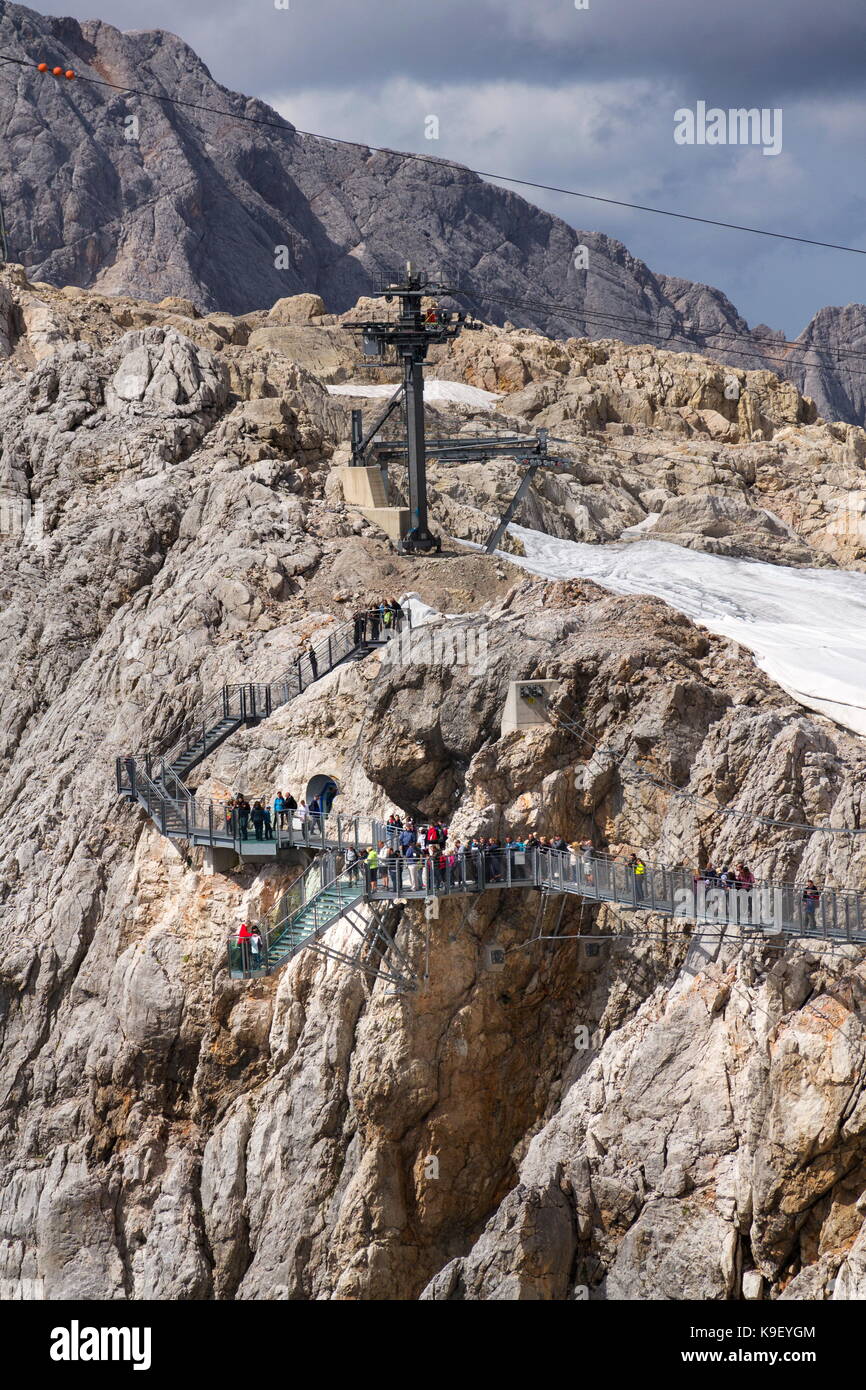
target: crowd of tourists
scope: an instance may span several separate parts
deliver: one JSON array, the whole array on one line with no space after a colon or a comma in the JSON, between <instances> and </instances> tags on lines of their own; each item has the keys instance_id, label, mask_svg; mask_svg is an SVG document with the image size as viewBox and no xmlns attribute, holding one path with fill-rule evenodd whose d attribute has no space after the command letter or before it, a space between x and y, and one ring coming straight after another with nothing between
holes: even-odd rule
<instances>
[{"instance_id":1,"label":"crowd of tourists","mask_svg":"<svg viewBox=\"0 0 866 1390\"><path fill-rule=\"evenodd\" d=\"M364 849L348 848L345 853L345 868L360 874L364 868L371 889L428 891L477 882L481 874L485 883L503 882L507 878L519 880L530 876L532 851L566 853L565 870L585 883L594 886L598 863L624 864L637 901L646 900L648 870L646 861L635 852L613 859L599 855L590 841L568 842L564 837L513 834L491 837L452 838L448 825L441 821L421 823L393 812L383 826L384 838ZM326 813L318 797L298 803L293 796L279 792L271 805L236 795L225 805L228 828L242 839L272 840L275 826L288 829L293 822L303 828L304 821L320 824ZM694 887L728 893L754 890L756 879L748 865L741 861L717 869L713 864L694 873ZM822 892L810 877L800 896L807 919L814 919Z\"/></svg>"},{"instance_id":2,"label":"crowd of tourists","mask_svg":"<svg viewBox=\"0 0 866 1390\"><path fill-rule=\"evenodd\" d=\"M480 880L487 884L528 879L532 873L532 852L568 851L593 854L592 846L570 845L562 836L544 837L533 834L459 838L452 837L448 825L440 821L424 824L392 814L383 827L385 838L359 852L350 846L343 857L350 877L365 872L371 889L382 891L436 891L448 887L477 884Z\"/></svg>"},{"instance_id":3,"label":"crowd of tourists","mask_svg":"<svg viewBox=\"0 0 866 1390\"><path fill-rule=\"evenodd\" d=\"M260 841L275 839L275 829L291 829L293 825L303 830L304 823L308 821L314 826L319 826L327 813L318 796L313 797L309 803L303 799L299 802L291 795L278 792L272 802L261 800L249 801L243 794L236 794L224 804L225 823L228 833L243 840L254 838Z\"/></svg>"},{"instance_id":4,"label":"crowd of tourists","mask_svg":"<svg viewBox=\"0 0 866 1390\"><path fill-rule=\"evenodd\" d=\"M384 838L369 847L348 846L343 853L343 873L351 882L362 883L368 891L401 894L408 892L434 893L441 890L527 880L532 876L534 855L559 855L551 864L552 875L594 886L599 875L624 867L637 902L647 901L648 863L635 852L613 857L600 854L589 840L568 843L564 837L510 834L500 837L453 838L444 821L421 824L393 813L383 826ZM701 884L706 892L754 892L757 880L749 867L742 861L716 869L712 864L692 875L696 891ZM245 961L254 969L261 959L262 941L258 927L242 924L237 936ZM821 891L810 877L800 895L807 924L814 924ZM279 795L273 805L291 803L295 814L301 813L292 800Z\"/></svg>"},{"instance_id":5,"label":"crowd of tourists","mask_svg":"<svg viewBox=\"0 0 866 1390\"><path fill-rule=\"evenodd\" d=\"M405 611L396 599L391 598L369 608L362 608L355 611L352 616L354 627L354 640L356 645L366 642L379 642L382 637L387 637L402 630L406 620Z\"/></svg>"}]
</instances>

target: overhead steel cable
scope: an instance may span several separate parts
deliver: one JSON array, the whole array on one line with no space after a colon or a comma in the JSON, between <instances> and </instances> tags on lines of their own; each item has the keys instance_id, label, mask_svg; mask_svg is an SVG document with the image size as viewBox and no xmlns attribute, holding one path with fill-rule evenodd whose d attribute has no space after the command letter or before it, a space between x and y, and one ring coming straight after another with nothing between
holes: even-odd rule
<instances>
[{"instance_id":1,"label":"overhead steel cable","mask_svg":"<svg viewBox=\"0 0 866 1390\"><path fill-rule=\"evenodd\" d=\"M460 294L478 304L488 303L514 307L565 319L567 315L561 311L565 307L578 318L612 324L614 328L637 326L638 331L645 334L645 340L663 347L673 341L685 342L693 354L702 355L712 352L728 352L738 358L751 358L764 363L772 362L787 367L816 368L825 364L793 361L788 357L777 357L764 352L751 352L745 349L708 344L704 346L694 342L687 334L670 331L663 333L646 332L642 325L646 321L581 309L576 306L561 306L524 301L507 300L500 297L461 289ZM827 348L812 344L786 344L777 346L789 346L797 351L826 353L840 360L854 359L866 361L866 352L860 353L855 350ZM695 328L694 333L699 336L711 336L715 330ZM755 342L747 332L739 336L740 341ZM866 367L851 373L858 376L866 374Z\"/></svg>"},{"instance_id":2,"label":"overhead steel cable","mask_svg":"<svg viewBox=\"0 0 866 1390\"><path fill-rule=\"evenodd\" d=\"M775 230L730 222L671 209L635 203L631 201L522 178L510 174L474 169L455 160L373 145L360 141L303 130L282 119L277 120L231 111L211 105L75 73L76 80L123 93L277 130L368 152L389 155L473 175L477 177L643 212L768 238L866 256L866 249ZM36 70L41 66L33 61L0 54L0 60ZM240 101L259 101L259 98L246 98L238 95Z\"/></svg>"},{"instance_id":3,"label":"overhead steel cable","mask_svg":"<svg viewBox=\"0 0 866 1390\"><path fill-rule=\"evenodd\" d=\"M639 329L668 328L670 337L682 338L672 324L665 323L661 317L651 318L616 314L608 311L587 309L580 305L557 302L547 303L534 300L511 299L496 295L481 294L461 288L461 293L466 297L510 307L517 307L557 315L565 311L584 319L593 319ZM748 329L737 333L708 325L694 324L689 327L684 323L683 328L697 337L711 337L733 342L750 342L753 346L762 343L775 350L786 349L802 352L826 352L849 359L866 361L866 351L849 348L826 348L821 345L774 337L757 337ZM709 350L719 350L714 343Z\"/></svg>"},{"instance_id":4,"label":"overhead steel cable","mask_svg":"<svg viewBox=\"0 0 866 1390\"><path fill-rule=\"evenodd\" d=\"M297 134L331 143L471 173L480 178L490 178L655 213L811 245L865 255L866 250L766 229L760 229L660 208L654 208L588 193L556 187L497 173L472 169L458 162L408 151L401 151L300 129L283 119L275 120L220 108L213 105L84 75L70 72L77 81L187 109L221 116L228 119L276 129L284 134ZM602 322L630 324L623 316L605 315L576 306L551 305L546 306L463 291L465 295L479 302L499 303L559 315L565 308L587 321L594 319ZM866 359L866 354L853 350L824 348L816 345L765 339L774 348L786 347L793 351L822 353L838 360ZM761 353L752 353L740 348L730 350L737 355L788 367L795 365L807 368L821 363L791 363L789 359ZM669 332L646 335L661 344L677 341L685 342L693 350L700 350L688 333ZM697 336L709 335L756 343L752 334L737 335L696 326L690 332ZM72 242L53 248L46 256L65 250L123 220L117 217ZM45 71L46 65L0 53L0 62ZM721 347L711 344L703 351L723 351ZM238 96L239 101L257 101L261 99ZM131 210L126 216L136 213L151 202ZM151 201L159 202L165 193Z\"/></svg>"}]
</instances>

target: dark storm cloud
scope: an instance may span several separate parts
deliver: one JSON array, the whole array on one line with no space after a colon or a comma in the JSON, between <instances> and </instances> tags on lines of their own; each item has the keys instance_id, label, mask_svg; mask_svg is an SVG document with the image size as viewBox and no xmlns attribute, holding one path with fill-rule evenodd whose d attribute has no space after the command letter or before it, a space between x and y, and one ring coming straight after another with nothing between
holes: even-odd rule
<instances>
[{"instance_id":1,"label":"dark storm cloud","mask_svg":"<svg viewBox=\"0 0 866 1390\"><path fill-rule=\"evenodd\" d=\"M866 5L857 0L724 0L589 0L589 10L577 11L572 0L337 0L289 0L289 10L277 10L272 0L189 0L181 7L169 0L66 0L41 7L48 13L98 17L125 29L164 28L181 34L207 62L218 80L251 93L299 84L324 88L383 81L398 73L420 81L477 82L499 77L540 84L628 77L656 78L725 105L745 100L763 105L788 95L861 89L866 41Z\"/></svg>"}]
</instances>

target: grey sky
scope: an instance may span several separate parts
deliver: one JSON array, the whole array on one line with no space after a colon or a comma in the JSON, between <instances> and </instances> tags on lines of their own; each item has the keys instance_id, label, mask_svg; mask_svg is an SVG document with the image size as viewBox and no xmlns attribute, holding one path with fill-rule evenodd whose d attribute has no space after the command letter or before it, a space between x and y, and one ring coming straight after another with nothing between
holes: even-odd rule
<instances>
[{"instance_id":1,"label":"grey sky","mask_svg":"<svg viewBox=\"0 0 866 1390\"><path fill-rule=\"evenodd\" d=\"M114 0L47 0L42 12L100 18L124 29L169 28L189 42L225 86L265 98L305 129L458 159L478 168L827 240L866 247L866 195L861 191L866 102L862 79L866 8L861 0L785 0L590 0L586 11L567 0L292 0L284 11L268 0ZM751 323L765 322L795 334L821 305L866 300L866 258L793 246L528 190L525 195L579 227L615 235L654 270L716 285L727 293ZM674 111L702 100L711 105L783 108L783 153L770 159L757 147L677 146L673 140ZM425 139L425 120L433 114L439 119L439 140Z\"/></svg>"}]
</instances>

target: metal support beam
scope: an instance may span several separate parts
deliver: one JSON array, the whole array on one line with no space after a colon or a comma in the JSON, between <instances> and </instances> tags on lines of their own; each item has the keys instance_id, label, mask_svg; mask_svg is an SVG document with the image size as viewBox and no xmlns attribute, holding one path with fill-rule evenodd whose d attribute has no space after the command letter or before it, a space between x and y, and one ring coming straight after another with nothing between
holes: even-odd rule
<instances>
[{"instance_id":1,"label":"metal support beam","mask_svg":"<svg viewBox=\"0 0 866 1390\"><path fill-rule=\"evenodd\" d=\"M544 462L540 456L536 458L523 460L526 467L526 471L511 502L502 517L500 521L491 534L485 546L485 552L490 555L497 549L501 539L520 506L524 497L530 486L535 475Z\"/></svg>"},{"instance_id":2,"label":"metal support beam","mask_svg":"<svg viewBox=\"0 0 866 1390\"><path fill-rule=\"evenodd\" d=\"M401 383L389 401L385 409L365 436L363 430L363 412L359 409L352 409L352 466L364 466L366 452L376 435L400 404L404 397L404 383Z\"/></svg>"},{"instance_id":3,"label":"metal support beam","mask_svg":"<svg viewBox=\"0 0 866 1390\"><path fill-rule=\"evenodd\" d=\"M441 542L430 534L428 521L426 458L426 448L424 430L424 394L423 361L413 353L404 357L404 386L408 449L408 474L411 527L401 544L401 549L412 551L427 551L441 548Z\"/></svg>"}]
</instances>

